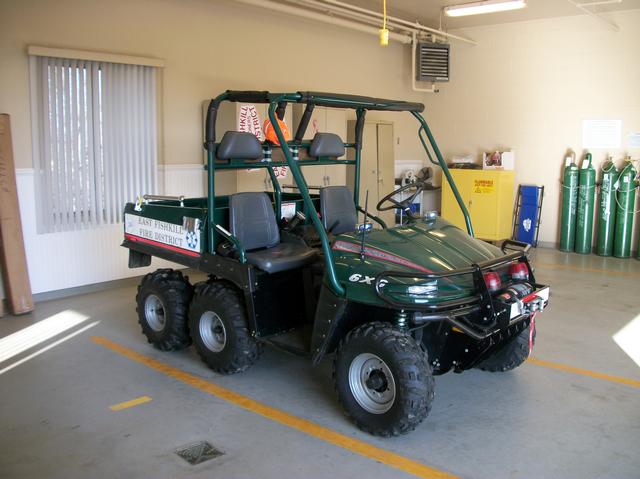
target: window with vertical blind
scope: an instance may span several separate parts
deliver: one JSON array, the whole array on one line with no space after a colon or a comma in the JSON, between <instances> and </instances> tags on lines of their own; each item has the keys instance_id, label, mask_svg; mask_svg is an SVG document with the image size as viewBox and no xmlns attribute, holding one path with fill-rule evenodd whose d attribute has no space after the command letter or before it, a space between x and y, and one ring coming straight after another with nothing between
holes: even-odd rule
<instances>
[{"instance_id":1,"label":"window with vertical blind","mask_svg":"<svg viewBox=\"0 0 640 479\"><path fill-rule=\"evenodd\" d=\"M30 56L32 111L34 115L34 162L36 189L38 233L44 233L73 230L113 224L121 222L124 204L142 194L156 192L158 151L156 81L156 68L152 66L40 56Z\"/></svg>"}]
</instances>

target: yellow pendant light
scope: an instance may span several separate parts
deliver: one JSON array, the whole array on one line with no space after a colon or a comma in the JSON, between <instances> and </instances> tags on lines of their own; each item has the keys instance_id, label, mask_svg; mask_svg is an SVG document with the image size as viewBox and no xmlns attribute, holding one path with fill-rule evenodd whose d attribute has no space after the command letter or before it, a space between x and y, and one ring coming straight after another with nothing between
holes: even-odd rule
<instances>
[{"instance_id":1,"label":"yellow pendant light","mask_svg":"<svg viewBox=\"0 0 640 479\"><path fill-rule=\"evenodd\" d=\"M387 28L387 17L386 0L383 0L383 24L382 29L379 30L379 41L381 46L387 46L389 43L389 31Z\"/></svg>"}]
</instances>

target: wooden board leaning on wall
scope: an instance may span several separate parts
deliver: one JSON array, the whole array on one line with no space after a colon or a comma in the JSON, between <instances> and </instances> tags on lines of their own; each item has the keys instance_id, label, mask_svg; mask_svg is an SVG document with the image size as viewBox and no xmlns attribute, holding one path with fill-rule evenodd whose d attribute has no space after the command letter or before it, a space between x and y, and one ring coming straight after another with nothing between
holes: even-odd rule
<instances>
[{"instance_id":1,"label":"wooden board leaning on wall","mask_svg":"<svg viewBox=\"0 0 640 479\"><path fill-rule=\"evenodd\" d=\"M9 310L13 314L23 314L34 310L33 300L28 273L18 198L16 177L12 145L10 118L9 114L0 114L0 258L4 291Z\"/></svg>"}]
</instances>

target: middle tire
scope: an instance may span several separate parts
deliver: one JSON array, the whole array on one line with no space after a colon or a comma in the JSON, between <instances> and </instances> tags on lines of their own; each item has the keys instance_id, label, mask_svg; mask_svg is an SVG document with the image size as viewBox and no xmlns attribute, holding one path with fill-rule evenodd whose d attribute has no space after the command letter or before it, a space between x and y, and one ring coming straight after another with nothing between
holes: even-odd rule
<instances>
[{"instance_id":1,"label":"middle tire","mask_svg":"<svg viewBox=\"0 0 640 479\"><path fill-rule=\"evenodd\" d=\"M427 355L409 334L398 330L386 323L375 322L365 324L350 331L340 343L334 363L334 380L339 399L348 415L362 430L377 436L396 436L411 431L427 417L434 397L434 382Z\"/></svg>"},{"instance_id":2,"label":"middle tire","mask_svg":"<svg viewBox=\"0 0 640 479\"><path fill-rule=\"evenodd\" d=\"M189 312L189 325L195 347L202 360L213 370L222 374L231 374L243 371L252 365L258 358L261 352L261 345L250 335L243 298L238 290L230 284L218 281L195 284L195 291Z\"/></svg>"}]
</instances>

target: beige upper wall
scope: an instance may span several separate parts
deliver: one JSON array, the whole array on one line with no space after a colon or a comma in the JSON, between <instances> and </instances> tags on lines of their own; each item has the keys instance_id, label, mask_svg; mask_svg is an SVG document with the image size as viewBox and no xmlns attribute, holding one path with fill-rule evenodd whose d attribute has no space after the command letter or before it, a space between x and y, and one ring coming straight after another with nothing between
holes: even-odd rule
<instances>
[{"instance_id":1,"label":"beige upper wall","mask_svg":"<svg viewBox=\"0 0 640 479\"><path fill-rule=\"evenodd\" d=\"M12 115L15 155L18 168L32 166L27 44L100 51L164 59L162 98L164 139L163 154L165 163L198 163L202 157L201 102L227 89L308 90L342 92L425 101L429 95L412 93L410 86L410 52L408 47L394 44L386 48L379 47L375 36L256 9L222 0L60 0L53 2L42 0L0 0L0 110ZM381 115L396 122L396 159L421 159L415 135L417 124L407 115ZM284 54L287 60L282 67L278 66L278 54Z\"/></svg>"},{"instance_id":2,"label":"beige upper wall","mask_svg":"<svg viewBox=\"0 0 640 479\"><path fill-rule=\"evenodd\" d=\"M478 154L484 150L511 148L516 150L516 182L545 185L544 208L540 236L542 241L557 242L560 185L559 181L565 152L570 147L582 156L582 119L623 119L623 145L626 146L626 134L640 131L640 9L610 16L622 28L619 33L612 32L590 17L582 16L469 29L457 31L478 40L479 46L453 45L451 82L443 86L440 93L429 101L434 133L446 155L469 153ZM627 152L638 159L640 150L623 149L615 151L593 150L597 168L609 153L619 160Z\"/></svg>"}]
</instances>

